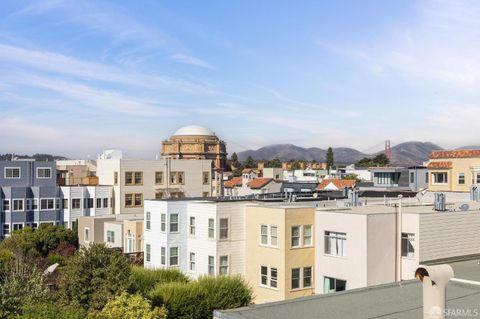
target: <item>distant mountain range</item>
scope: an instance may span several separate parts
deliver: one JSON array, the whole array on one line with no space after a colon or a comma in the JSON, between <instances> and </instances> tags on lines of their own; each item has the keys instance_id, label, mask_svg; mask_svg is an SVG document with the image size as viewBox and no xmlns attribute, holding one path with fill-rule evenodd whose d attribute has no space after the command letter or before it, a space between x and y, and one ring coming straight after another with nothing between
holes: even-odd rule
<instances>
[{"instance_id":1,"label":"distant mountain range","mask_svg":"<svg viewBox=\"0 0 480 319\"><path fill-rule=\"evenodd\" d=\"M310 161L315 160L319 162L324 162L326 157L326 150L314 147L312 148L304 148L291 144L276 144L263 147L257 150L249 150L237 153L239 160L243 161L249 156L256 160L270 160L277 157L282 161L286 161L294 159ZM413 141L399 144L391 148L391 152L392 158L391 163L394 165L404 166L419 165L428 160L432 151L437 150L443 150L443 148L435 144L428 142L423 142ZM352 148L338 147L340 148L333 148L335 163L340 164L349 164L354 163L365 157L371 157L384 151L382 151L372 154L366 154ZM480 146L468 146L457 149L480 149Z\"/></svg>"}]
</instances>

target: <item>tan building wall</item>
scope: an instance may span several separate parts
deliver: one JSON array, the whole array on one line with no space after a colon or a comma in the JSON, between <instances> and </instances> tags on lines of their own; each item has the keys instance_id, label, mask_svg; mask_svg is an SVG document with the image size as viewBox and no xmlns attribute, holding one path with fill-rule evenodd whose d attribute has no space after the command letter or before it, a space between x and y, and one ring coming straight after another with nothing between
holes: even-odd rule
<instances>
[{"instance_id":1,"label":"tan building wall","mask_svg":"<svg viewBox=\"0 0 480 319\"><path fill-rule=\"evenodd\" d=\"M133 242L134 252L139 252L144 251L143 244L144 246L144 224L143 220L125 220L123 228L124 230L124 244L123 246L126 250L126 246L125 242L127 238L132 238Z\"/></svg>"},{"instance_id":2,"label":"tan building wall","mask_svg":"<svg viewBox=\"0 0 480 319\"><path fill-rule=\"evenodd\" d=\"M430 159L428 166L429 170L428 186L431 191L440 191L463 192L469 192L473 181L473 184L477 185L477 174L480 174L480 157L471 157L467 158L440 158ZM448 177L447 179L447 183L441 184L436 184L433 175L437 173L446 173ZM459 176L462 172L464 175L465 184L459 184Z\"/></svg>"},{"instance_id":3,"label":"tan building wall","mask_svg":"<svg viewBox=\"0 0 480 319\"><path fill-rule=\"evenodd\" d=\"M104 243L104 226L105 222L113 221L116 219L113 217L102 217L104 216L97 217L87 216L83 216L78 218L78 229L79 245L84 246L94 242L97 243ZM88 240L85 239L86 229L88 229Z\"/></svg>"},{"instance_id":4,"label":"tan building wall","mask_svg":"<svg viewBox=\"0 0 480 319\"><path fill-rule=\"evenodd\" d=\"M303 207L289 208L262 206L246 208L246 262L245 277L254 290L254 299L256 303L260 303L276 301L311 295L314 291L314 280L313 276L314 270L314 240L313 236L314 214L314 207L307 208ZM294 248L291 247L291 226L312 225L312 245L308 247ZM291 290L291 268L312 267L312 287L301 289ZM277 247L261 245L261 225L273 226L277 226ZM277 269L277 288L261 286L261 266L273 267Z\"/></svg>"}]
</instances>

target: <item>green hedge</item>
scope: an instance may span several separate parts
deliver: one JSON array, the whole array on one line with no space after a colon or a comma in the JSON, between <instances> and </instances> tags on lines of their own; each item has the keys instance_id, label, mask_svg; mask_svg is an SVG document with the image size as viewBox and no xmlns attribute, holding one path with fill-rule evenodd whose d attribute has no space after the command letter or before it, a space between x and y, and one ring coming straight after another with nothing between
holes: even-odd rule
<instances>
[{"instance_id":1,"label":"green hedge","mask_svg":"<svg viewBox=\"0 0 480 319\"><path fill-rule=\"evenodd\" d=\"M133 293L139 293L145 296L152 290L154 289L157 284L163 284L173 282L187 283L189 280L184 274L179 271L175 269L146 269L142 267L137 266L133 266L130 277L130 286L129 291Z\"/></svg>"},{"instance_id":2,"label":"green hedge","mask_svg":"<svg viewBox=\"0 0 480 319\"><path fill-rule=\"evenodd\" d=\"M252 290L240 276L220 276L218 277L202 277L197 281L189 283L173 283L159 284L150 292L149 297L155 306L159 306L163 305L167 308L169 318L182 319L207 319L213 317L213 310L222 309L228 309L246 306L252 302Z\"/></svg>"}]
</instances>

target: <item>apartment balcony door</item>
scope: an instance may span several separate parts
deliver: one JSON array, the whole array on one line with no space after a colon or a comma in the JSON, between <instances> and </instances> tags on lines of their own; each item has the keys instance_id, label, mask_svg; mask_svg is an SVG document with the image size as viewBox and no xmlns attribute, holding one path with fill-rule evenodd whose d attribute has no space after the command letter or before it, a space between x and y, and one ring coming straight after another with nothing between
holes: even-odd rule
<instances>
[{"instance_id":1,"label":"apartment balcony door","mask_svg":"<svg viewBox=\"0 0 480 319\"><path fill-rule=\"evenodd\" d=\"M128 253L133 253L134 251L134 238L130 237L127 237L125 240L125 252Z\"/></svg>"}]
</instances>

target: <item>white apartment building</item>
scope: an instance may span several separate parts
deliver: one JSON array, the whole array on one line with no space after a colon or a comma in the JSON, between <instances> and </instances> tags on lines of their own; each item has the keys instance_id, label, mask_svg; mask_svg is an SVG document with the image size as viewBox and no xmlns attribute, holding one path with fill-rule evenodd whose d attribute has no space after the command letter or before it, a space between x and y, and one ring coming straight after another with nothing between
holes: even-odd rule
<instances>
[{"instance_id":1,"label":"white apartment building","mask_svg":"<svg viewBox=\"0 0 480 319\"><path fill-rule=\"evenodd\" d=\"M391 206L365 206L336 210L317 209L315 218L316 266L315 281L316 293L326 293L369 286L414 278L414 273L419 264L464 256L479 254L480 240L480 204L476 202L450 204L449 211L441 212L433 210L433 205L403 207L400 216L398 208Z\"/></svg>"},{"instance_id":2,"label":"white apartment building","mask_svg":"<svg viewBox=\"0 0 480 319\"><path fill-rule=\"evenodd\" d=\"M140 213L144 211L143 204L145 199L166 198L197 197L207 197L212 195L212 160L178 160L174 159L156 160L138 160L117 158L113 158L101 158L97 160L97 174L100 185L113 185L114 193L114 210L115 214L126 213Z\"/></svg>"},{"instance_id":3,"label":"white apartment building","mask_svg":"<svg viewBox=\"0 0 480 319\"><path fill-rule=\"evenodd\" d=\"M287 180L290 182L319 182L321 181L327 176L328 172L327 170L320 170L307 169L303 170L297 170L289 171L285 170L283 173L283 180Z\"/></svg>"},{"instance_id":4,"label":"white apartment building","mask_svg":"<svg viewBox=\"0 0 480 319\"><path fill-rule=\"evenodd\" d=\"M145 253L144 264L145 268L177 268L192 278L196 278L203 275L234 274L244 274L245 268L245 206L252 203L245 201L189 200L145 200L145 216L144 227Z\"/></svg>"},{"instance_id":5,"label":"white apartment building","mask_svg":"<svg viewBox=\"0 0 480 319\"><path fill-rule=\"evenodd\" d=\"M65 227L69 228L73 228L74 223L82 216L97 216L113 214L114 209L113 190L113 186L62 186L60 189L60 194L62 202L63 220Z\"/></svg>"}]
</instances>

